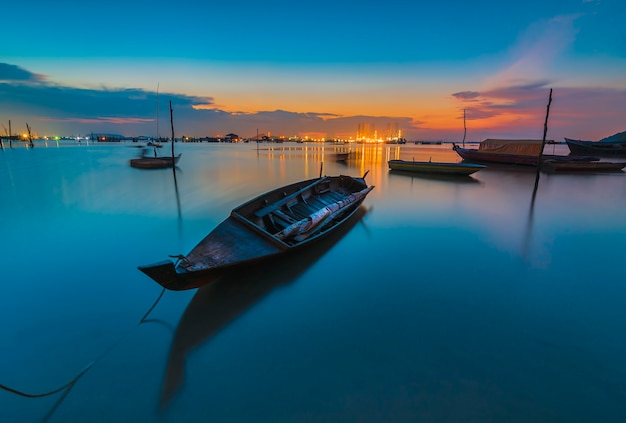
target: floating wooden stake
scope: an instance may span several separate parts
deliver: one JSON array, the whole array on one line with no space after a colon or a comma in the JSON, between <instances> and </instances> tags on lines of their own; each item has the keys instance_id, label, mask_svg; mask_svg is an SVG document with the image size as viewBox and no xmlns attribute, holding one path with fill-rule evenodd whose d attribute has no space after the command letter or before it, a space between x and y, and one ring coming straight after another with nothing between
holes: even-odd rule
<instances>
[{"instance_id":1,"label":"floating wooden stake","mask_svg":"<svg viewBox=\"0 0 626 423\"><path fill-rule=\"evenodd\" d=\"M170 99L169 103L170 111L171 134L171 144L172 164L172 168L174 176L175 179L176 175L176 164L175 153L174 148L175 150L174 142L175 144L175 138L173 122L173 112L172 103Z\"/></svg>"},{"instance_id":2,"label":"floating wooden stake","mask_svg":"<svg viewBox=\"0 0 626 423\"><path fill-rule=\"evenodd\" d=\"M464 133L462 145L464 149L465 148L466 130L466 111L465 109L463 110L464 114Z\"/></svg>"}]
</instances>

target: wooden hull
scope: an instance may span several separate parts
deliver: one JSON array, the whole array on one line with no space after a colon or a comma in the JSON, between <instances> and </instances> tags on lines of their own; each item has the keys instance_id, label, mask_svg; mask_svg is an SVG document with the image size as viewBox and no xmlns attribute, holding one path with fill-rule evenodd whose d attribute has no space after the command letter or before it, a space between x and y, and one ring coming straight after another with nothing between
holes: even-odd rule
<instances>
[{"instance_id":1,"label":"wooden hull","mask_svg":"<svg viewBox=\"0 0 626 423\"><path fill-rule=\"evenodd\" d=\"M173 158L171 157L142 157L130 160L130 164L132 167L146 169L151 169L170 168L175 166L178 162L180 158L180 154Z\"/></svg>"},{"instance_id":2,"label":"wooden hull","mask_svg":"<svg viewBox=\"0 0 626 423\"><path fill-rule=\"evenodd\" d=\"M364 179L345 176L337 176L312 179L284 186L257 197L232 210L230 216L217 226L185 256L179 256L177 264L169 260L138 268L167 289L178 290L197 288L233 269L280 257L311 244L333 232L352 217L373 187L367 185Z\"/></svg>"},{"instance_id":3,"label":"wooden hull","mask_svg":"<svg viewBox=\"0 0 626 423\"><path fill-rule=\"evenodd\" d=\"M626 157L626 142L601 142L577 140L566 138L564 138L572 154L590 154L604 156L622 156Z\"/></svg>"},{"instance_id":4,"label":"wooden hull","mask_svg":"<svg viewBox=\"0 0 626 423\"><path fill-rule=\"evenodd\" d=\"M482 152L476 149L468 149L459 147L455 145L453 148L460 157L465 161L472 163L492 163L517 165L536 166L538 162L538 156L531 156L511 154L500 154L496 153Z\"/></svg>"},{"instance_id":5,"label":"wooden hull","mask_svg":"<svg viewBox=\"0 0 626 423\"><path fill-rule=\"evenodd\" d=\"M472 149L462 148L455 145L452 147L463 160L472 163L481 163L488 164L492 163L508 165L537 166L540 159L544 161L548 160L568 162L577 161L598 161L600 158L589 156L583 156L575 157L569 156L549 155L535 156L512 154L504 154L487 152L476 149Z\"/></svg>"},{"instance_id":6,"label":"wooden hull","mask_svg":"<svg viewBox=\"0 0 626 423\"><path fill-rule=\"evenodd\" d=\"M435 174L458 175L468 176L486 167L485 165L468 163L435 162L420 162L400 160L389 160L388 165L391 170L419 173Z\"/></svg>"},{"instance_id":7,"label":"wooden hull","mask_svg":"<svg viewBox=\"0 0 626 423\"><path fill-rule=\"evenodd\" d=\"M350 153L348 152L338 152L333 155L335 161L346 161L349 159L350 155Z\"/></svg>"},{"instance_id":8,"label":"wooden hull","mask_svg":"<svg viewBox=\"0 0 626 423\"><path fill-rule=\"evenodd\" d=\"M626 162L622 163L616 162L603 162L599 161L587 162L582 161L574 162L567 162L549 161L549 160L542 163L542 170L549 173L578 173L585 172L589 173L612 172L621 172L624 167L626 167Z\"/></svg>"}]
</instances>

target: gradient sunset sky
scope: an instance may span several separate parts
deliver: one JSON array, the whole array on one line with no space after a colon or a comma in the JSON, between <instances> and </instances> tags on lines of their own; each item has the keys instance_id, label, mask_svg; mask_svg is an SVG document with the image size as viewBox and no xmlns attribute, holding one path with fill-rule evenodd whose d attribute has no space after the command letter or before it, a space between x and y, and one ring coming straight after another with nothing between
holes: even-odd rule
<instances>
[{"instance_id":1,"label":"gradient sunset sky","mask_svg":"<svg viewBox=\"0 0 626 423\"><path fill-rule=\"evenodd\" d=\"M113 1L98 3L73 0L60 2L38 1L5 3L0 14L0 132L11 122L13 133L25 132L27 122L38 135L86 135L92 132L155 136L157 129L157 92L161 136L169 136L169 100L173 105L176 136L217 136L232 132L248 138L260 134L354 138L359 124L373 125L381 132L395 123L409 140L460 140L463 136L463 113L465 109L468 141L491 137L541 138L550 88L553 92L547 138L562 141L564 137L595 140L626 130L626 7L624 0L567 0L511 2L487 0L430 2L398 0L375 2L328 0L306 3L287 1L190 2L186 1Z\"/></svg>"}]
</instances>

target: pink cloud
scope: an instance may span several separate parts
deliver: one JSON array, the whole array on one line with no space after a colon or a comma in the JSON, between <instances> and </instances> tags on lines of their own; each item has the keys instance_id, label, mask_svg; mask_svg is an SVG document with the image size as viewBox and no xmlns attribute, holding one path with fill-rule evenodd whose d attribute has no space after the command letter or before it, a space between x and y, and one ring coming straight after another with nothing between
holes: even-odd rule
<instances>
[{"instance_id":1,"label":"pink cloud","mask_svg":"<svg viewBox=\"0 0 626 423\"><path fill-rule=\"evenodd\" d=\"M561 140L565 137L591 139L599 139L625 129L626 123L620 118L626 108L626 89L562 87L558 87L553 90L548 126L551 139ZM475 122L471 125L482 132L497 132L501 133L522 132L526 129L531 137L541 133L546 112L550 87L546 80L531 84L515 86L503 86L480 92L478 96L471 96L473 102L468 107L465 96L453 95L459 102L459 108L465 110L467 120ZM483 124L478 122L485 120Z\"/></svg>"}]
</instances>

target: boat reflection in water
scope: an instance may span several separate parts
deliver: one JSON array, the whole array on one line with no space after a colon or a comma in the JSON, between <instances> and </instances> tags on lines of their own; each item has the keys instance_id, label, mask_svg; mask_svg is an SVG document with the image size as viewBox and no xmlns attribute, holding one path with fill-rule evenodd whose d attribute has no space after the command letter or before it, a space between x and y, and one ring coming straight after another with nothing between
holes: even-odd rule
<instances>
[{"instance_id":1,"label":"boat reflection in water","mask_svg":"<svg viewBox=\"0 0 626 423\"><path fill-rule=\"evenodd\" d=\"M170 349L161 391L160 403L161 409L165 408L184 384L185 362L189 353L202 345L233 321L242 315L250 308L275 288L292 282L330 249L365 216L367 210L363 204L345 224L315 244L293 255L289 255L287 260L274 260L244 267L222 274L198 289L185 310L176 328Z\"/></svg>"}]
</instances>

